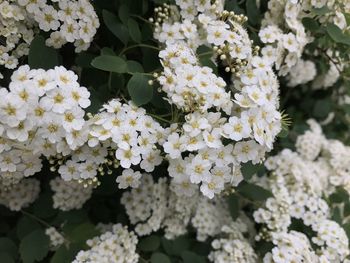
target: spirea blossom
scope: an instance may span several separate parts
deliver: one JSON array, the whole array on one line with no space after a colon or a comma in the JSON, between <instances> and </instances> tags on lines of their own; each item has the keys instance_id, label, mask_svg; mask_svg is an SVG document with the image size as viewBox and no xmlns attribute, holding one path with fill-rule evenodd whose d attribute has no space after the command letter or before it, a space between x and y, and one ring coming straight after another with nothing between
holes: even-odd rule
<instances>
[{"instance_id":1,"label":"spirea blossom","mask_svg":"<svg viewBox=\"0 0 350 263\"><path fill-rule=\"evenodd\" d=\"M4 65L6 68L13 69L17 67L19 58L28 54L30 44L39 30L46 32L50 32L50 37L46 40L46 44L55 48L60 48L67 43L74 43L76 52L88 49L99 25L99 20L91 3L87 0L65 0L54 3L44 0L36 1L20 0L18 1L10 0L0 2L0 35L5 38L5 43L0 44L0 65Z\"/></svg>"},{"instance_id":2,"label":"spirea blossom","mask_svg":"<svg viewBox=\"0 0 350 263\"><path fill-rule=\"evenodd\" d=\"M59 177L55 177L57 178L50 180L50 185L53 192L54 192L52 197L53 199L53 208L62 210L63 211L68 211L74 209L80 209L89 198L91 197L93 189L92 185L85 187L80 183L73 181L69 182L65 181Z\"/></svg>"},{"instance_id":3,"label":"spirea blossom","mask_svg":"<svg viewBox=\"0 0 350 263\"><path fill-rule=\"evenodd\" d=\"M139 256L136 252L136 245L138 241L137 237L132 231L128 232L127 227L123 227L121 224L113 225L112 230L106 232L99 236L94 238L87 241L87 245L91 248L85 251L80 251L72 263L116 263L120 262L131 263L137 263L139 259Z\"/></svg>"},{"instance_id":4,"label":"spirea blossom","mask_svg":"<svg viewBox=\"0 0 350 263\"><path fill-rule=\"evenodd\" d=\"M110 166L128 168L137 166L150 173L163 160L159 149L164 135L164 129L151 117L147 115L145 110L134 106L132 102L123 103L116 99L106 103L98 113L88 119L85 110L91 104L89 90L79 85L77 75L61 66L46 71L41 69L32 70L27 66L22 66L12 74L9 89L1 88L0 94L3 99L0 103L0 184L7 186L17 183L24 177L33 175L42 169L41 156L47 157L54 171L56 170L65 181L83 180L85 185L98 184L97 175L106 166Z\"/></svg>"},{"instance_id":5,"label":"spirea blossom","mask_svg":"<svg viewBox=\"0 0 350 263\"><path fill-rule=\"evenodd\" d=\"M192 188L193 193L190 199L183 195L177 195L177 186L173 181L169 187L167 179L162 178L155 182L151 175L147 174L141 177L140 187L124 193L120 202L125 206L130 222L135 226L135 232L141 236L146 235L163 228L165 232L165 237L171 239L184 234L188 231L189 224L196 229L197 239L204 242L208 237L217 235L221 230L222 224L229 224L231 220L226 202L222 199L217 197L211 200L204 196L199 194L198 188Z\"/></svg>"},{"instance_id":6,"label":"spirea blossom","mask_svg":"<svg viewBox=\"0 0 350 263\"><path fill-rule=\"evenodd\" d=\"M302 55L307 54L306 45L314 40L306 30L302 22L303 17L311 18L322 24L333 23L338 26L341 30L345 30L347 25L344 13L350 13L350 8L344 0L336 1L301 1L273 0L268 2L268 10L264 15L262 22L262 27L259 32L260 39L265 45L261 52L266 56L270 58L281 76L287 76L288 81L288 85L292 87L309 82L314 80L312 87L316 89L329 87L333 85L340 75L339 69L342 72L344 63L341 61L337 68L332 59L339 56L330 50L326 50L327 56L331 58L329 62L330 67L327 73L317 76L316 67L315 63L310 60L306 60ZM330 11L316 18L313 13L313 9L325 8Z\"/></svg>"},{"instance_id":7,"label":"spirea blossom","mask_svg":"<svg viewBox=\"0 0 350 263\"><path fill-rule=\"evenodd\" d=\"M349 174L347 168L350 162L348 156L344 151L348 151L347 147L338 141L325 139L320 126L314 120L309 120L310 129L297 138L296 146L297 152L285 149L276 156L269 157L265 163L266 167L272 174L267 178L256 179L258 183L270 190L274 196L266 200L265 207L258 208L253 214L255 222L263 226L257 236L257 240L271 240L276 246L271 252L265 256L265 262L285 262L291 254L291 260L312 258L317 255L316 259L310 262L342 262L350 253L348 245L348 239L343 228L336 222L331 219L331 209L325 198L335 191L336 187L340 186L347 189ZM299 220L305 227L309 227L312 231L311 237L308 239L300 233L295 233L291 236L288 232L294 220ZM280 242L293 238L294 234L303 239L299 241L287 241L297 245L293 245L289 253L279 246L289 246ZM306 247L304 249L298 248L298 244ZM312 245L313 249L305 249ZM301 250L308 253L302 255Z\"/></svg>"},{"instance_id":8,"label":"spirea blossom","mask_svg":"<svg viewBox=\"0 0 350 263\"><path fill-rule=\"evenodd\" d=\"M271 68L271 61L260 55L252 45L248 35L242 24L245 18L222 10L222 2L216 1L214 5L208 1L201 3L197 1L176 1L181 16L179 18L170 11L169 19L158 25L155 30L155 37L166 46L159 54L163 66L163 70L157 79L161 88L166 94L169 103L175 105L183 114L184 123L173 129L165 140L163 147L169 162L169 174L173 179L175 183L186 187L189 183L199 185L202 193L210 198L223 191L227 185L236 186L243 179L239 172L240 164L248 162L259 163L264 157L265 153L272 148L272 144L281 127L281 116L278 110L279 105L278 92L278 82ZM223 64L225 71L234 73L229 84L215 73L212 68L201 65L197 47L204 45L211 47L214 52L212 62L217 67ZM183 189L184 194L190 195L192 193ZM165 17L161 13L158 17Z\"/></svg>"},{"instance_id":9,"label":"spirea blossom","mask_svg":"<svg viewBox=\"0 0 350 263\"><path fill-rule=\"evenodd\" d=\"M254 263L258 262L256 253L255 253L253 248L248 239L244 237L248 230L247 225L239 218L234 222L229 225L223 226L220 235L221 237L212 241L212 250L209 255L209 260L215 263L226 263L237 262Z\"/></svg>"},{"instance_id":10,"label":"spirea blossom","mask_svg":"<svg viewBox=\"0 0 350 263\"><path fill-rule=\"evenodd\" d=\"M50 243L50 248L51 250L55 250L65 242L64 238L61 233L59 233L55 227L50 227L46 229L45 228L45 233L48 237L49 235Z\"/></svg>"},{"instance_id":11,"label":"spirea blossom","mask_svg":"<svg viewBox=\"0 0 350 263\"><path fill-rule=\"evenodd\" d=\"M40 190L40 182L35 179L24 179L19 183L12 186L8 188L3 189L2 187L0 190L0 204L4 205L13 211L19 211L23 208L28 206L36 200L39 194Z\"/></svg>"}]
</instances>

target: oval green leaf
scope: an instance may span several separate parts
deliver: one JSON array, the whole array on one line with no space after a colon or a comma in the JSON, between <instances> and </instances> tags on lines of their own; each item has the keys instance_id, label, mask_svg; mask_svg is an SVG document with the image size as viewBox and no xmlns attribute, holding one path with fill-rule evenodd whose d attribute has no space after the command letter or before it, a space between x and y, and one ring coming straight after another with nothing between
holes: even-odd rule
<instances>
[{"instance_id":1,"label":"oval green leaf","mask_svg":"<svg viewBox=\"0 0 350 263\"><path fill-rule=\"evenodd\" d=\"M139 73L135 73L130 79L127 85L127 88L133 102L138 106L143 105L151 101L153 94L153 87L148 84L149 79L145 76Z\"/></svg>"},{"instance_id":2,"label":"oval green leaf","mask_svg":"<svg viewBox=\"0 0 350 263\"><path fill-rule=\"evenodd\" d=\"M96 68L102 70L112 72L121 73L125 73L127 69L127 65L125 61L121 58L117 56L106 55L102 55L92 60L91 65Z\"/></svg>"}]
</instances>

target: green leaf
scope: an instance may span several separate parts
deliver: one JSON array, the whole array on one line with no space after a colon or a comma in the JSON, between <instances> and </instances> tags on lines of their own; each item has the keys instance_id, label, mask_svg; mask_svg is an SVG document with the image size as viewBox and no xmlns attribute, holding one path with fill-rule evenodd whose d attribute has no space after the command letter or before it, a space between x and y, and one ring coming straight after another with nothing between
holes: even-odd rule
<instances>
[{"instance_id":1,"label":"green leaf","mask_svg":"<svg viewBox=\"0 0 350 263\"><path fill-rule=\"evenodd\" d=\"M316 100L313 110L314 117L315 116L319 118L326 118L328 114L331 110L332 108L332 104L330 99L324 99L320 100Z\"/></svg>"},{"instance_id":2,"label":"green leaf","mask_svg":"<svg viewBox=\"0 0 350 263\"><path fill-rule=\"evenodd\" d=\"M231 194L228 198L229 211L231 215L231 216L235 221L238 218L239 214L239 201L237 195Z\"/></svg>"},{"instance_id":3,"label":"green leaf","mask_svg":"<svg viewBox=\"0 0 350 263\"><path fill-rule=\"evenodd\" d=\"M215 74L218 74L217 68L218 68L216 64L208 57L206 56L202 56L204 57L200 57L199 59L202 66L206 66L212 69Z\"/></svg>"},{"instance_id":4,"label":"green leaf","mask_svg":"<svg viewBox=\"0 0 350 263\"><path fill-rule=\"evenodd\" d=\"M340 209L337 207L335 207L332 211L332 218L331 216L332 220L333 220L340 224L342 223L342 219Z\"/></svg>"},{"instance_id":5,"label":"green leaf","mask_svg":"<svg viewBox=\"0 0 350 263\"><path fill-rule=\"evenodd\" d=\"M99 234L99 232L92 223L83 223L82 224L76 225L72 228L69 229L65 231L65 233L70 241L74 243L85 243L86 241L87 240Z\"/></svg>"},{"instance_id":6,"label":"green leaf","mask_svg":"<svg viewBox=\"0 0 350 263\"><path fill-rule=\"evenodd\" d=\"M258 8L256 4L256 0L247 0L246 3L246 8L247 12L248 22L253 25L257 25L259 24L261 19L260 17L260 13Z\"/></svg>"},{"instance_id":7,"label":"green leaf","mask_svg":"<svg viewBox=\"0 0 350 263\"><path fill-rule=\"evenodd\" d=\"M343 210L344 217L348 217L350 214L350 204L349 199L344 205L344 212Z\"/></svg>"},{"instance_id":8,"label":"green leaf","mask_svg":"<svg viewBox=\"0 0 350 263\"><path fill-rule=\"evenodd\" d=\"M305 28L311 32L314 32L318 30L319 29L319 25L317 21L316 20L309 17L304 17L302 20L302 22Z\"/></svg>"},{"instance_id":9,"label":"green leaf","mask_svg":"<svg viewBox=\"0 0 350 263\"><path fill-rule=\"evenodd\" d=\"M310 11L314 14L321 16L326 14L327 13L331 11L326 5L320 8L314 8Z\"/></svg>"},{"instance_id":10,"label":"green leaf","mask_svg":"<svg viewBox=\"0 0 350 263\"><path fill-rule=\"evenodd\" d=\"M191 244L190 240L188 236L180 236L173 240L169 240L164 237L163 236L161 242L163 248L167 254L176 256L180 256L182 252L189 249Z\"/></svg>"},{"instance_id":11,"label":"green leaf","mask_svg":"<svg viewBox=\"0 0 350 263\"><path fill-rule=\"evenodd\" d=\"M33 262L42 260L47 254L49 250L49 242L50 244L49 238L44 232L42 229L37 229L26 236L22 239L20 243L19 250L22 260L25 263L31 263Z\"/></svg>"},{"instance_id":12,"label":"green leaf","mask_svg":"<svg viewBox=\"0 0 350 263\"><path fill-rule=\"evenodd\" d=\"M349 196L346 190L342 188L338 188L336 192L332 193L329 197L329 200L333 203L340 203L345 202L349 200Z\"/></svg>"},{"instance_id":13,"label":"green leaf","mask_svg":"<svg viewBox=\"0 0 350 263\"><path fill-rule=\"evenodd\" d=\"M239 7L238 2L237 0L228 0L226 1L225 2L225 10L229 11L233 11L237 14L245 14L245 10Z\"/></svg>"},{"instance_id":14,"label":"green leaf","mask_svg":"<svg viewBox=\"0 0 350 263\"><path fill-rule=\"evenodd\" d=\"M126 26L119 22L117 17L112 13L106 10L103 10L102 12L103 20L108 29L120 40L126 45L128 42L129 37L128 32L128 30Z\"/></svg>"},{"instance_id":15,"label":"green leaf","mask_svg":"<svg viewBox=\"0 0 350 263\"><path fill-rule=\"evenodd\" d=\"M273 196L271 192L257 185L251 183L244 182L240 183L236 190L243 196L251 200L256 201L263 201L267 199L268 198Z\"/></svg>"},{"instance_id":16,"label":"green leaf","mask_svg":"<svg viewBox=\"0 0 350 263\"><path fill-rule=\"evenodd\" d=\"M131 73L142 73L144 72L143 67L139 62L131 60L129 60L125 63L127 63L127 71Z\"/></svg>"},{"instance_id":17,"label":"green leaf","mask_svg":"<svg viewBox=\"0 0 350 263\"><path fill-rule=\"evenodd\" d=\"M105 55L101 55L103 56L96 57L91 63L92 66L98 69L111 72L121 73L125 73L127 69L127 65L125 61L121 58L117 56Z\"/></svg>"},{"instance_id":18,"label":"green leaf","mask_svg":"<svg viewBox=\"0 0 350 263\"><path fill-rule=\"evenodd\" d=\"M78 246L74 244L70 244L69 249L67 247L63 246L62 246L56 251L51 259L50 263L71 263L74 259L76 255L81 248L81 247Z\"/></svg>"},{"instance_id":19,"label":"green leaf","mask_svg":"<svg viewBox=\"0 0 350 263\"><path fill-rule=\"evenodd\" d=\"M348 237L349 240L350 238L350 223L346 223L348 224L343 225L343 229L344 229Z\"/></svg>"},{"instance_id":20,"label":"green leaf","mask_svg":"<svg viewBox=\"0 0 350 263\"><path fill-rule=\"evenodd\" d=\"M28 63L31 69L36 69L40 68L45 69L49 69L53 68L59 64L58 54L56 50L50 47L46 47L45 40L42 36L38 35L33 39L31 43L28 56Z\"/></svg>"},{"instance_id":21,"label":"green leaf","mask_svg":"<svg viewBox=\"0 0 350 263\"><path fill-rule=\"evenodd\" d=\"M151 101L153 94L153 87L148 84L148 78L145 76L139 73L135 73L130 79L127 85L127 88L133 102L138 106L143 105Z\"/></svg>"},{"instance_id":22,"label":"green leaf","mask_svg":"<svg viewBox=\"0 0 350 263\"><path fill-rule=\"evenodd\" d=\"M154 253L153 253L150 260L151 263L171 263L171 262L170 258L166 255L162 253L158 252Z\"/></svg>"},{"instance_id":23,"label":"green leaf","mask_svg":"<svg viewBox=\"0 0 350 263\"><path fill-rule=\"evenodd\" d=\"M123 23L123 24L127 25L129 16L130 16L129 11L129 7L127 5L123 4L119 7L118 11L118 15L120 19Z\"/></svg>"},{"instance_id":24,"label":"green leaf","mask_svg":"<svg viewBox=\"0 0 350 263\"><path fill-rule=\"evenodd\" d=\"M183 263L205 263L206 261L204 257L202 256L197 255L197 254L190 251L183 251L181 254L181 258L183 259Z\"/></svg>"},{"instance_id":25,"label":"green leaf","mask_svg":"<svg viewBox=\"0 0 350 263\"><path fill-rule=\"evenodd\" d=\"M335 42L344 44L349 45L350 45L350 36L344 34L340 28L337 25L333 24L328 24L326 28L328 34Z\"/></svg>"},{"instance_id":26,"label":"green leaf","mask_svg":"<svg viewBox=\"0 0 350 263\"><path fill-rule=\"evenodd\" d=\"M24 216L20 218L17 224L16 230L18 238L21 239L25 236L34 231L40 229L42 229L41 225L36 221L26 216Z\"/></svg>"},{"instance_id":27,"label":"green leaf","mask_svg":"<svg viewBox=\"0 0 350 263\"><path fill-rule=\"evenodd\" d=\"M129 34L132 40L138 43L140 43L142 38L138 23L133 19L131 18L129 18L127 23L129 31Z\"/></svg>"},{"instance_id":28,"label":"green leaf","mask_svg":"<svg viewBox=\"0 0 350 263\"><path fill-rule=\"evenodd\" d=\"M1 263L14 263L16 262L14 258L8 253L1 251L0 250L0 255Z\"/></svg>"},{"instance_id":29,"label":"green leaf","mask_svg":"<svg viewBox=\"0 0 350 263\"><path fill-rule=\"evenodd\" d=\"M160 240L158 236L152 235L150 236L149 236L140 240L139 244L138 242L138 247L139 247L141 251L149 252L151 251L155 251L159 248L160 244Z\"/></svg>"},{"instance_id":30,"label":"green leaf","mask_svg":"<svg viewBox=\"0 0 350 263\"><path fill-rule=\"evenodd\" d=\"M0 240L0 252L5 252L11 256L11 257L15 258L17 255L17 248L15 243L10 239L5 237L1 237Z\"/></svg>"},{"instance_id":31,"label":"green leaf","mask_svg":"<svg viewBox=\"0 0 350 263\"><path fill-rule=\"evenodd\" d=\"M252 164L252 162L250 161L241 165L241 171L243 176L245 180L249 180L253 175L264 169L264 168L263 164Z\"/></svg>"},{"instance_id":32,"label":"green leaf","mask_svg":"<svg viewBox=\"0 0 350 263\"><path fill-rule=\"evenodd\" d=\"M101 50L101 55L107 55L114 56L116 55L112 48L107 47L103 47Z\"/></svg>"}]
</instances>

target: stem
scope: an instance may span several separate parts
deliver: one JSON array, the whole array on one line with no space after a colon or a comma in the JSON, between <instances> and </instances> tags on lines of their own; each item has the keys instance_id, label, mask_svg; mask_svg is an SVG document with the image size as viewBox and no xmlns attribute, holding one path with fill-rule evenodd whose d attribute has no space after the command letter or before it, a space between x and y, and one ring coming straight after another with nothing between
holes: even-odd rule
<instances>
[{"instance_id":1,"label":"stem","mask_svg":"<svg viewBox=\"0 0 350 263\"><path fill-rule=\"evenodd\" d=\"M145 22L146 23L151 24L149 25L153 25L153 23L152 23L148 20L140 16L132 14L131 16L139 19Z\"/></svg>"},{"instance_id":2,"label":"stem","mask_svg":"<svg viewBox=\"0 0 350 263\"><path fill-rule=\"evenodd\" d=\"M200 54L198 54L199 57L207 55L213 55L213 52L211 51L207 51L209 52L204 52Z\"/></svg>"},{"instance_id":3,"label":"stem","mask_svg":"<svg viewBox=\"0 0 350 263\"><path fill-rule=\"evenodd\" d=\"M149 73L135 72L124 72L127 74L131 75L138 74L150 76L153 76L153 74Z\"/></svg>"},{"instance_id":4,"label":"stem","mask_svg":"<svg viewBox=\"0 0 350 263\"><path fill-rule=\"evenodd\" d=\"M32 214L26 211L22 210L20 210L22 214L23 214L31 218L40 223L46 227L49 228L53 227L53 226L48 223L47 222ZM54 227L58 233L63 237L65 242L63 243L69 244L70 241L67 239L63 233L57 230L58 229Z\"/></svg>"},{"instance_id":5,"label":"stem","mask_svg":"<svg viewBox=\"0 0 350 263\"><path fill-rule=\"evenodd\" d=\"M149 113L147 114L154 118L170 124L172 124L172 122L159 116L154 114Z\"/></svg>"},{"instance_id":6,"label":"stem","mask_svg":"<svg viewBox=\"0 0 350 263\"><path fill-rule=\"evenodd\" d=\"M160 48L153 46L145 44L136 44L138 45L133 45L125 48L118 54L121 55L125 53L125 52L131 49L138 47L144 47L152 49L159 51L161 50Z\"/></svg>"},{"instance_id":7,"label":"stem","mask_svg":"<svg viewBox=\"0 0 350 263\"><path fill-rule=\"evenodd\" d=\"M35 220L43 225L47 227L53 227L45 221L30 213L23 210L21 210L22 213L27 216Z\"/></svg>"}]
</instances>

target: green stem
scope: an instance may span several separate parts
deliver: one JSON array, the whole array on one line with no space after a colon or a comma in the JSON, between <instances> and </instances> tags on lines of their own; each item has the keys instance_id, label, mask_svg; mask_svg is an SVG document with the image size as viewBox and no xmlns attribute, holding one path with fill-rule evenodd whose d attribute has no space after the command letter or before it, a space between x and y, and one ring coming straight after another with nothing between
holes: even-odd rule
<instances>
[{"instance_id":1,"label":"green stem","mask_svg":"<svg viewBox=\"0 0 350 263\"><path fill-rule=\"evenodd\" d=\"M146 19L140 16L132 14L131 16L139 19L145 22L146 23L151 24L149 25L153 25L153 23Z\"/></svg>"},{"instance_id":2,"label":"green stem","mask_svg":"<svg viewBox=\"0 0 350 263\"><path fill-rule=\"evenodd\" d=\"M27 216L35 220L43 225L47 227L53 227L45 221L30 213L23 210L21 210L22 213Z\"/></svg>"},{"instance_id":3,"label":"green stem","mask_svg":"<svg viewBox=\"0 0 350 263\"><path fill-rule=\"evenodd\" d=\"M159 116L154 114L149 113L147 114L154 118L167 123L171 124L172 122Z\"/></svg>"},{"instance_id":4,"label":"green stem","mask_svg":"<svg viewBox=\"0 0 350 263\"><path fill-rule=\"evenodd\" d=\"M160 48L153 46L145 44L135 44L137 45L133 45L125 48L118 54L120 55L124 54L127 51L134 48L139 47L143 47L153 49L158 51L162 50Z\"/></svg>"}]
</instances>

